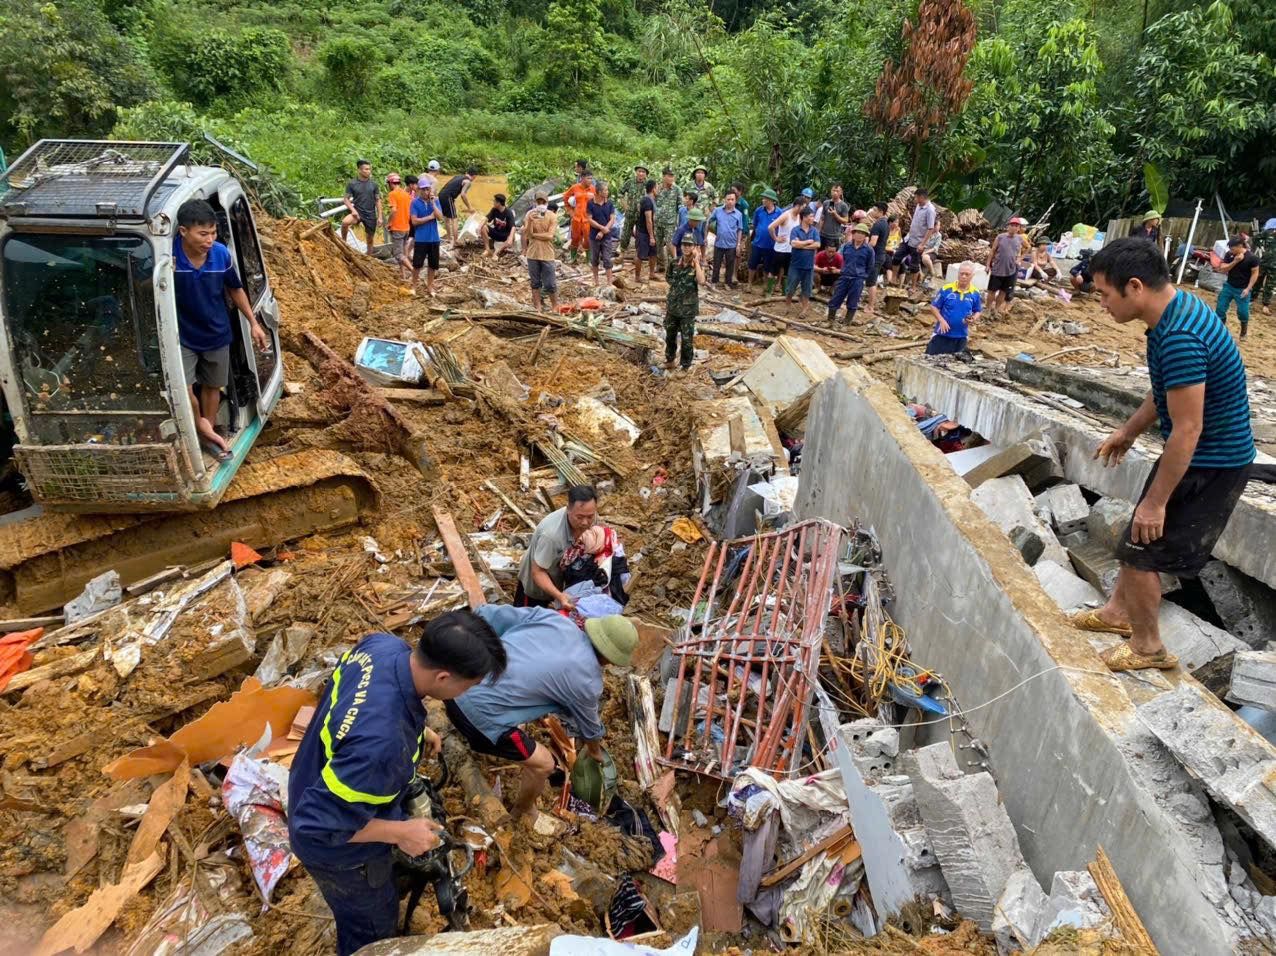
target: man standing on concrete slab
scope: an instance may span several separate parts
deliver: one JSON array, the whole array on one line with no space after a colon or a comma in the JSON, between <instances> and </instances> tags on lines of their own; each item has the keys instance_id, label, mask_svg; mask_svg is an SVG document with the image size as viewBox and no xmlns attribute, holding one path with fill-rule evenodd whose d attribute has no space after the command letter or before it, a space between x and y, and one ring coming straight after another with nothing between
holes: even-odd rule
<instances>
[{"instance_id":1,"label":"man standing on concrete slab","mask_svg":"<svg viewBox=\"0 0 1276 956\"><path fill-rule=\"evenodd\" d=\"M1225 323L1231 303L1235 301L1240 325L1240 338L1246 338L1248 327L1253 289L1262 271L1257 255L1247 249L1244 237L1237 235L1228 241L1229 250L1217 271L1225 273L1227 278L1219 292L1215 311L1221 321Z\"/></svg>"},{"instance_id":2,"label":"man standing on concrete slab","mask_svg":"<svg viewBox=\"0 0 1276 956\"><path fill-rule=\"evenodd\" d=\"M1156 420L1166 445L1152 470L1116 554L1122 564L1113 593L1103 608L1074 615L1070 622L1085 630L1114 633L1130 639L1103 654L1104 663L1114 671L1148 668L1173 669L1179 662L1161 642L1158 624L1161 591L1159 573L1196 577L1207 561L1245 487L1249 466L1255 456L1244 366L1235 342L1203 301L1173 286L1164 256L1146 240L1129 237L1112 241L1092 257L1091 270L1104 307L1119 324L1140 320L1147 326L1147 360L1152 388L1139 409L1096 449L1095 457L1111 467L1119 464L1140 434Z\"/></svg>"},{"instance_id":3,"label":"man standing on concrete slab","mask_svg":"<svg viewBox=\"0 0 1276 956\"><path fill-rule=\"evenodd\" d=\"M966 261L960 264L956 283L945 285L932 301L930 307L937 320L932 337L925 350L927 355L957 354L966 350L970 326L981 311L982 303L980 293L971 285L975 269L974 263Z\"/></svg>"},{"instance_id":4,"label":"man standing on concrete slab","mask_svg":"<svg viewBox=\"0 0 1276 956\"><path fill-rule=\"evenodd\" d=\"M988 291L990 295L990 312L993 318L1010 312L1023 244L1022 228L1026 221L1015 216L1008 223L1007 230L996 237L991 245L985 266L989 276Z\"/></svg>"}]
</instances>

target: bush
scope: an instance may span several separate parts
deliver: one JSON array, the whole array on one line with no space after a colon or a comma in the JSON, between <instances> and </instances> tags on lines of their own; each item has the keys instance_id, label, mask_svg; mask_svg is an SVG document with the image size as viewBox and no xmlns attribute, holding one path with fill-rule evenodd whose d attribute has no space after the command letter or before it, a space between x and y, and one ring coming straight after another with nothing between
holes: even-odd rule
<instances>
[{"instance_id":1,"label":"bush","mask_svg":"<svg viewBox=\"0 0 1276 956\"><path fill-rule=\"evenodd\" d=\"M215 30L177 28L165 31L153 45L152 59L165 76L170 87L181 98L201 107L225 110L236 107L261 94L276 94L285 90L293 63L292 49L285 33L275 29L253 28L235 32Z\"/></svg>"},{"instance_id":2,"label":"bush","mask_svg":"<svg viewBox=\"0 0 1276 956\"><path fill-rule=\"evenodd\" d=\"M369 92L373 75L383 59L382 51L373 41L357 37L341 37L327 41L320 46L317 56L324 69L326 80L339 97L351 102L362 100Z\"/></svg>"}]
</instances>

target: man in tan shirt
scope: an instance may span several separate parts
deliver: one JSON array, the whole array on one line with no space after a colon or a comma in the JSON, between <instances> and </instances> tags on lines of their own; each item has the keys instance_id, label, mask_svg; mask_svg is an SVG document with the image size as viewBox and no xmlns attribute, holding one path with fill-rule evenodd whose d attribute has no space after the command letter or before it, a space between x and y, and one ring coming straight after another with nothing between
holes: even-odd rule
<instances>
[{"instance_id":1,"label":"man in tan shirt","mask_svg":"<svg viewBox=\"0 0 1276 956\"><path fill-rule=\"evenodd\" d=\"M525 216L522 235L531 286L533 307L539 312L542 308L542 292L549 296L551 308L556 311L558 306L556 271L556 255L553 243L558 227L557 215L548 209L548 194L539 190L535 195L535 205Z\"/></svg>"}]
</instances>

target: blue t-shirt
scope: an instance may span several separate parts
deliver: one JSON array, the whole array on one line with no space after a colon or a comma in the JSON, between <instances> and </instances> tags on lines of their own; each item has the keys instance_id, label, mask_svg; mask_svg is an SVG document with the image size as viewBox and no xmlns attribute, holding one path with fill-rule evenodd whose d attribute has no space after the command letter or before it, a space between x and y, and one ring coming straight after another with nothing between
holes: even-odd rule
<instances>
[{"instance_id":1,"label":"blue t-shirt","mask_svg":"<svg viewBox=\"0 0 1276 956\"><path fill-rule=\"evenodd\" d=\"M937 323L934 329L934 335L952 338L966 338L968 333L967 323L970 316L981 312L981 297L979 292L972 287L964 293L959 290L956 283L951 283L944 286L932 301L933 305L949 325L948 332L941 332Z\"/></svg>"},{"instance_id":2,"label":"blue t-shirt","mask_svg":"<svg viewBox=\"0 0 1276 956\"><path fill-rule=\"evenodd\" d=\"M606 225L615 213L615 206L610 201L603 203L592 201L587 203L587 214L591 222L590 229L591 238L600 240L604 237L601 231L594 227L591 223L596 222Z\"/></svg>"},{"instance_id":3,"label":"blue t-shirt","mask_svg":"<svg viewBox=\"0 0 1276 956\"><path fill-rule=\"evenodd\" d=\"M733 209L729 213L723 205L714 210L710 217L715 225L715 247L719 247L733 249L737 246L740 233L743 228L744 221L739 209Z\"/></svg>"},{"instance_id":4,"label":"blue t-shirt","mask_svg":"<svg viewBox=\"0 0 1276 956\"><path fill-rule=\"evenodd\" d=\"M678 227L680 228L686 226L688 222L689 210L687 206L684 203L679 206L678 213Z\"/></svg>"},{"instance_id":5,"label":"blue t-shirt","mask_svg":"<svg viewBox=\"0 0 1276 956\"><path fill-rule=\"evenodd\" d=\"M175 290L180 345L197 352L210 352L229 346L233 340L225 289L240 289L242 285L228 248L220 242L214 242L203 264L197 270L188 260L180 236L174 240Z\"/></svg>"},{"instance_id":6,"label":"blue t-shirt","mask_svg":"<svg viewBox=\"0 0 1276 956\"><path fill-rule=\"evenodd\" d=\"M789 269L794 270L812 270L817 249L807 248L792 248ZM790 242L801 240L814 240L818 241L820 237L818 228L813 225L805 231L799 226L792 229L790 236Z\"/></svg>"},{"instance_id":7,"label":"blue t-shirt","mask_svg":"<svg viewBox=\"0 0 1276 956\"><path fill-rule=\"evenodd\" d=\"M770 225L783 214L784 210L777 206L772 211L768 212L765 206L761 205L754 211L753 222L753 234L752 245L762 249L774 249L774 241L770 233Z\"/></svg>"},{"instance_id":8,"label":"blue t-shirt","mask_svg":"<svg viewBox=\"0 0 1276 956\"><path fill-rule=\"evenodd\" d=\"M437 198L428 205L423 199L417 198L412 201L410 208L410 215L417 218L424 217L431 212L431 205L435 218L414 228L414 238L416 242L425 243L440 243L439 220L443 214Z\"/></svg>"},{"instance_id":9,"label":"blue t-shirt","mask_svg":"<svg viewBox=\"0 0 1276 956\"><path fill-rule=\"evenodd\" d=\"M1172 427L1166 394L1171 389L1205 383L1203 426L1191 463L1192 467L1221 468L1240 468L1250 464L1255 456L1244 365L1237 346L1223 323L1205 303L1187 292L1178 291L1156 325L1147 331L1147 358L1153 398L1163 439L1170 438Z\"/></svg>"},{"instance_id":10,"label":"blue t-shirt","mask_svg":"<svg viewBox=\"0 0 1276 956\"><path fill-rule=\"evenodd\" d=\"M677 251L677 255L681 257L681 244L684 238L689 234L694 236L696 244L704 246L707 220L700 221L698 225L693 228L689 220L680 225L675 231L671 241Z\"/></svg>"},{"instance_id":11,"label":"blue t-shirt","mask_svg":"<svg viewBox=\"0 0 1276 956\"><path fill-rule=\"evenodd\" d=\"M876 262L874 251L866 242L857 249L852 242L847 242L840 248L840 254L844 260L840 275L850 278L856 278L867 279L875 276Z\"/></svg>"}]
</instances>

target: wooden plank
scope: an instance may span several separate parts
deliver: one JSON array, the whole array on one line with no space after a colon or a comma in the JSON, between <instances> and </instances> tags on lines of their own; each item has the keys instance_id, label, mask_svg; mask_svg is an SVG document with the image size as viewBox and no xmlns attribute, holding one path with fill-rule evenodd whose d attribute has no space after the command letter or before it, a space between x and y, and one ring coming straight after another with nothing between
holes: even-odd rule
<instances>
[{"instance_id":1,"label":"wooden plank","mask_svg":"<svg viewBox=\"0 0 1276 956\"><path fill-rule=\"evenodd\" d=\"M742 456L746 455L747 449L744 430L743 418L739 415L734 415L728 420L729 446L732 453Z\"/></svg>"},{"instance_id":2,"label":"wooden plank","mask_svg":"<svg viewBox=\"0 0 1276 956\"><path fill-rule=\"evenodd\" d=\"M465 544L461 538L451 514L435 504L432 509L435 521L452 563L456 577L464 589L471 610L486 603L484 592L469 557Z\"/></svg>"},{"instance_id":3,"label":"wooden plank","mask_svg":"<svg viewBox=\"0 0 1276 956\"><path fill-rule=\"evenodd\" d=\"M503 492L490 479L484 481L483 486L494 494L533 531L536 529L536 523L523 511Z\"/></svg>"},{"instance_id":4,"label":"wooden plank","mask_svg":"<svg viewBox=\"0 0 1276 956\"><path fill-rule=\"evenodd\" d=\"M833 358L845 360L851 360L867 356L874 356L914 348L923 347L929 342L929 338L921 340L900 343L887 346L873 346L845 352L834 353Z\"/></svg>"},{"instance_id":5,"label":"wooden plank","mask_svg":"<svg viewBox=\"0 0 1276 956\"><path fill-rule=\"evenodd\" d=\"M12 678L2 692L6 695L23 690L41 681L54 679L80 672L91 666L94 660L101 655L101 648L96 646L80 653L62 658L19 674Z\"/></svg>"},{"instance_id":6,"label":"wooden plank","mask_svg":"<svg viewBox=\"0 0 1276 956\"><path fill-rule=\"evenodd\" d=\"M301 232L299 238L303 240L306 240L317 234L325 228L331 228L331 224L326 220L321 221L307 228Z\"/></svg>"},{"instance_id":7,"label":"wooden plank","mask_svg":"<svg viewBox=\"0 0 1276 956\"><path fill-rule=\"evenodd\" d=\"M530 355L529 364L534 366L538 358L542 348L551 331L551 327L547 325L543 327L538 337Z\"/></svg>"},{"instance_id":8,"label":"wooden plank","mask_svg":"<svg viewBox=\"0 0 1276 956\"><path fill-rule=\"evenodd\" d=\"M853 840L853 832L850 825L846 825L813 845L791 860L768 872L761 880L760 886L764 888L772 886L784 880L819 853L841 848L844 843Z\"/></svg>"},{"instance_id":9,"label":"wooden plank","mask_svg":"<svg viewBox=\"0 0 1276 956\"><path fill-rule=\"evenodd\" d=\"M1096 860L1088 865L1088 869L1113 914L1113 920L1125 942L1130 944L1141 954L1157 954L1158 950L1128 897L1118 877L1104 848L1100 845L1097 850Z\"/></svg>"},{"instance_id":10,"label":"wooden plank","mask_svg":"<svg viewBox=\"0 0 1276 956\"><path fill-rule=\"evenodd\" d=\"M39 770L48 769L86 753L100 737L100 731L92 731L77 736L65 741L57 746L45 756L31 759L28 764L34 769Z\"/></svg>"},{"instance_id":11,"label":"wooden plank","mask_svg":"<svg viewBox=\"0 0 1276 956\"><path fill-rule=\"evenodd\" d=\"M63 624L64 618L63 614L51 615L12 619L0 621L0 634L20 632L42 627L58 627Z\"/></svg>"},{"instance_id":12,"label":"wooden plank","mask_svg":"<svg viewBox=\"0 0 1276 956\"><path fill-rule=\"evenodd\" d=\"M439 405L444 404L449 400L442 392L431 389L423 389L388 387L378 387L374 390L382 397L392 401L399 401L422 405Z\"/></svg>"}]
</instances>

